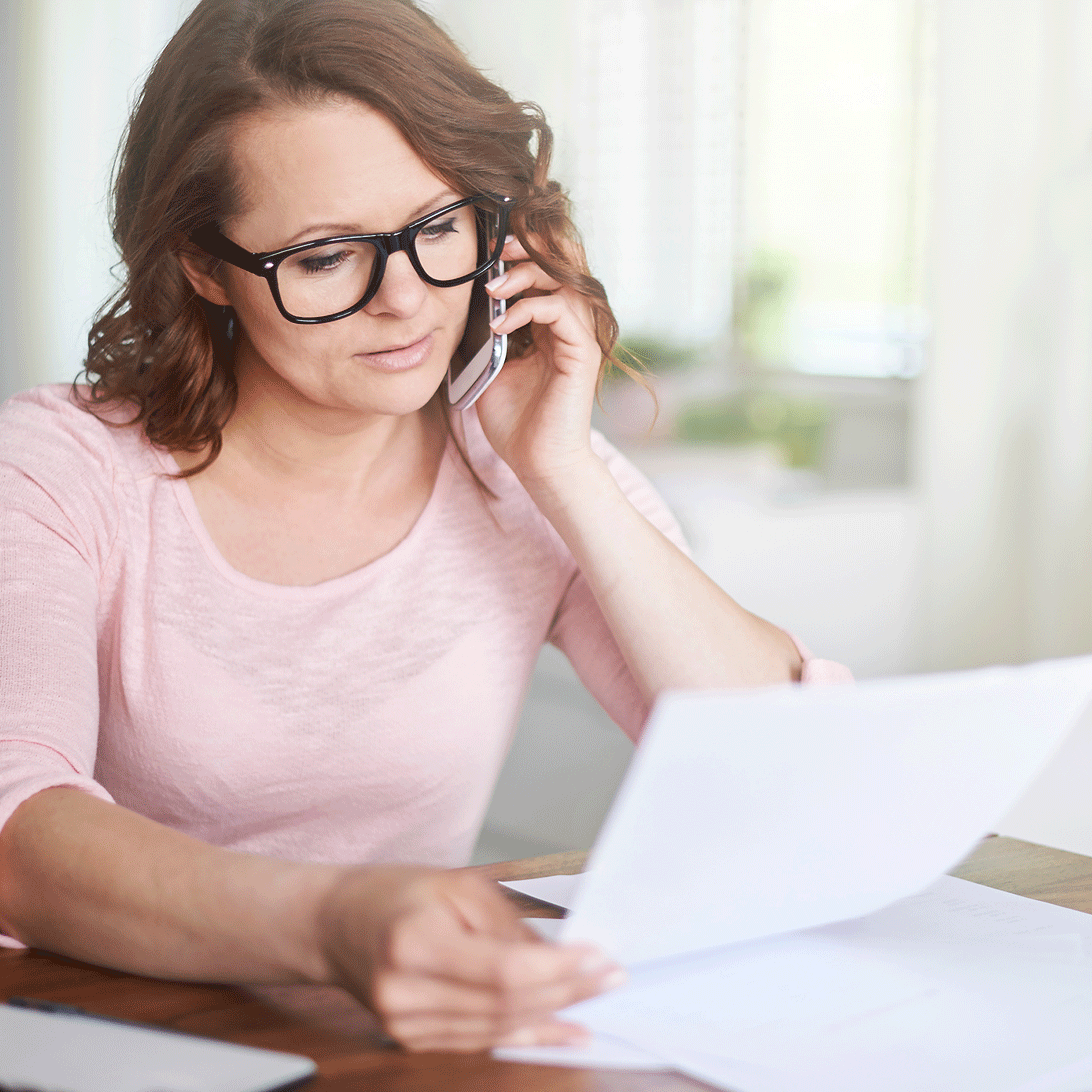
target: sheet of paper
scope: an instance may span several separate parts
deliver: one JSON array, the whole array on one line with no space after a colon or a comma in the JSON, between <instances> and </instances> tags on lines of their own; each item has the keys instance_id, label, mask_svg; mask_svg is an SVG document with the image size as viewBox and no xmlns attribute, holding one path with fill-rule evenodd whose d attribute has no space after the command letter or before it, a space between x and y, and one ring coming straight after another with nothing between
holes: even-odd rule
<instances>
[{"instance_id":1,"label":"sheet of paper","mask_svg":"<svg viewBox=\"0 0 1092 1092\"><path fill-rule=\"evenodd\" d=\"M534 1064L597 1069L626 1069L652 1071L662 1071L672 1068L668 1063L636 1047L607 1035L595 1034L587 1046L574 1048L552 1047L495 1048L492 1055L500 1060Z\"/></svg>"},{"instance_id":2,"label":"sheet of paper","mask_svg":"<svg viewBox=\"0 0 1092 1092\"><path fill-rule=\"evenodd\" d=\"M562 919L544 918L523 918L524 922L545 940L553 942L560 940L561 927L563 923Z\"/></svg>"},{"instance_id":3,"label":"sheet of paper","mask_svg":"<svg viewBox=\"0 0 1092 1092\"><path fill-rule=\"evenodd\" d=\"M1021 1087L1017 1092L1088 1092L1092 1087L1092 1058L1045 1074Z\"/></svg>"},{"instance_id":4,"label":"sheet of paper","mask_svg":"<svg viewBox=\"0 0 1092 1092\"><path fill-rule=\"evenodd\" d=\"M593 1033L591 1042L587 1046L577 1048L551 1047L496 1048L492 1054L500 1060L566 1067L647 1070L659 1071L671 1068L667 1063L639 1048L610 1036ZM543 880L574 881L580 878L575 876L560 876L523 881L504 882L519 891L525 885L532 885L526 893L538 896L536 891L544 888L552 893L564 895L567 888L575 886L570 882L555 885L543 884ZM557 940L562 921L558 919L524 918L524 921L548 940Z\"/></svg>"},{"instance_id":5,"label":"sheet of paper","mask_svg":"<svg viewBox=\"0 0 1092 1092\"><path fill-rule=\"evenodd\" d=\"M1092 856L1092 811L1089 807L1089 790L1088 771L1092 769L1092 709L1088 709L1048 763L995 828L997 833L1086 855Z\"/></svg>"},{"instance_id":6,"label":"sheet of paper","mask_svg":"<svg viewBox=\"0 0 1092 1092\"><path fill-rule=\"evenodd\" d=\"M596 844L562 933L563 940L591 940L627 965L864 915L922 889L957 862L1008 808L1062 740L1092 694L1092 657L1024 666L822 688L781 687L762 691L666 694L659 702Z\"/></svg>"},{"instance_id":7,"label":"sheet of paper","mask_svg":"<svg viewBox=\"0 0 1092 1092\"><path fill-rule=\"evenodd\" d=\"M499 881L505 886L515 891L528 895L567 910L572 903L581 875L558 875L523 880L507 881Z\"/></svg>"},{"instance_id":8,"label":"sheet of paper","mask_svg":"<svg viewBox=\"0 0 1092 1092\"><path fill-rule=\"evenodd\" d=\"M1088 1000L1041 1008L1040 998L994 997L985 992L973 993L946 987L929 996L859 1016L849 1027L831 1027L824 1038L801 1041L788 1033L735 1050L743 1057L723 1053L711 1039L703 1051L662 1038L651 1037L649 1046L680 1070L731 1092L792 1092L805 1087L816 1092L904 1092L1036 1092L1087 1091L1092 1065L1088 1030L1092 1007Z\"/></svg>"},{"instance_id":9,"label":"sheet of paper","mask_svg":"<svg viewBox=\"0 0 1092 1092\"><path fill-rule=\"evenodd\" d=\"M587 1046L571 1048L554 1047L496 1048L492 1053L496 1058L508 1061L581 1068L650 1070L659 1071L670 1069L669 1065L662 1060L637 1047L610 1036L593 1033L592 1040ZM547 940L556 940L562 923L559 919L526 918L522 919ZM562 876L520 881L505 882L505 886L512 886L519 890L524 884L532 886L527 893L532 894L543 887L543 880L576 881L577 876ZM546 889L561 896L574 884L545 885Z\"/></svg>"},{"instance_id":10,"label":"sheet of paper","mask_svg":"<svg viewBox=\"0 0 1092 1092\"><path fill-rule=\"evenodd\" d=\"M632 1042L708 1083L740 1092L787 1092L804 1087L817 1092L875 1092L879 1073L885 1092L1072 1092L1092 1069L1092 917L945 876L926 891L862 919L737 945L700 955L636 967L630 986L566 1010L565 1015L597 1032Z\"/></svg>"}]
</instances>

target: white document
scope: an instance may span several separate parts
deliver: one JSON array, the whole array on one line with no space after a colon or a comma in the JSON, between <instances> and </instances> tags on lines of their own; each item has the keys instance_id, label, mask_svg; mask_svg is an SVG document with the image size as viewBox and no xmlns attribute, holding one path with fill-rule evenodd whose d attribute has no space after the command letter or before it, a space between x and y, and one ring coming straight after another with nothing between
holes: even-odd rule
<instances>
[{"instance_id":1,"label":"white document","mask_svg":"<svg viewBox=\"0 0 1092 1092\"><path fill-rule=\"evenodd\" d=\"M600 1069L625 1069L659 1071L670 1069L671 1065L633 1045L610 1036L593 1033L591 1042L582 1047L564 1047L558 1046L493 1048L492 1055L500 1060L545 1065ZM499 881L504 885L566 909L579 875L560 875L515 881ZM525 922L547 940L557 940L563 922L559 919L525 918Z\"/></svg>"},{"instance_id":2,"label":"white document","mask_svg":"<svg viewBox=\"0 0 1092 1092\"><path fill-rule=\"evenodd\" d=\"M1092 657L1032 665L823 688L782 687L760 691L680 693L661 698L591 855L560 938L591 941L627 965L861 916L921 890L960 860L1006 811L1061 741L1092 695Z\"/></svg>"},{"instance_id":3,"label":"white document","mask_svg":"<svg viewBox=\"0 0 1092 1092\"><path fill-rule=\"evenodd\" d=\"M623 1069L661 1071L673 1068L669 1063L632 1045L610 1036L593 1034L591 1043L583 1047L515 1047L495 1048L492 1053L499 1060L532 1064L597 1069Z\"/></svg>"},{"instance_id":4,"label":"white document","mask_svg":"<svg viewBox=\"0 0 1092 1092\"><path fill-rule=\"evenodd\" d=\"M563 920L552 918L523 918L523 922L527 925L543 939L552 942L559 942Z\"/></svg>"},{"instance_id":5,"label":"white document","mask_svg":"<svg viewBox=\"0 0 1092 1092\"><path fill-rule=\"evenodd\" d=\"M1090 791L1088 774L1092 767L1092 709L1088 709L1047 764L1008 813L999 821L995 829L997 833L1086 855L1092 856L1092 809L1089 805Z\"/></svg>"},{"instance_id":6,"label":"white document","mask_svg":"<svg viewBox=\"0 0 1092 1092\"><path fill-rule=\"evenodd\" d=\"M560 875L509 881L500 881L502 885L520 893L533 897L567 910L571 905L582 876L578 875Z\"/></svg>"},{"instance_id":7,"label":"white document","mask_svg":"<svg viewBox=\"0 0 1092 1092\"><path fill-rule=\"evenodd\" d=\"M945 876L925 892L859 920L733 946L698 957L646 965L635 970L631 986L566 1010L564 1014L598 1032L633 1041L684 1071L720 1087L751 1092L921 1092L1069 1092L1092 1085L1092 917Z\"/></svg>"}]
</instances>

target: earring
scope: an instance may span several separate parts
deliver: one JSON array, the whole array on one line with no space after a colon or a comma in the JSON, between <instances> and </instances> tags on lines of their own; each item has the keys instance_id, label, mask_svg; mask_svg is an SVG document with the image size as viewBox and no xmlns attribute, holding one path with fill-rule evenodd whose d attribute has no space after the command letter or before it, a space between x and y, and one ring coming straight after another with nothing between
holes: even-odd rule
<instances>
[{"instance_id":1,"label":"earring","mask_svg":"<svg viewBox=\"0 0 1092 1092\"><path fill-rule=\"evenodd\" d=\"M215 305L198 296L198 301L204 313L209 333L214 358L218 365L230 371L234 362L235 341L237 330L237 315L230 305L225 306Z\"/></svg>"}]
</instances>

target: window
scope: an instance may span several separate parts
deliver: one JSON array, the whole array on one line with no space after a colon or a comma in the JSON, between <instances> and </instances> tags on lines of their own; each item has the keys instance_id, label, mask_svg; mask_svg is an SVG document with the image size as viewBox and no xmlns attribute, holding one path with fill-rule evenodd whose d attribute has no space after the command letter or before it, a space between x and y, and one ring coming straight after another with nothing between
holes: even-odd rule
<instances>
[{"instance_id":1,"label":"window","mask_svg":"<svg viewBox=\"0 0 1092 1092\"><path fill-rule=\"evenodd\" d=\"M923 368L929 336L925 259L932 152L934 0L507 0L503 21L478 0L432 0L431 5L474 60L516 96L540 102L557 134L556 174L573 196L594 272L604 281L621 324L623 341L652 367L660 399L660 416L649 438L650 402L626 383L605 390L606 428L622 443L761 444L791 466L818 470L829 485L888 486L906 482L911 379Z\"/></svg>"},{"instance_id":2,"label":"window","mask_svg":"<svg viewBox=\"0 0 1092 1092\"><path fill-rule=\"evenodd\" d=\"M509 0L503 21L478 0L433 0L432 7L479 63L517 96L542 102L558 136L557 172L574 197L593 267L607 286L626 338L686 352L714 346L724 360L811 373L854 376L911 376L920 371L927 332L922 265L927 198L932 64L928 0Z\"/></svg>"},{"instance_id":3,"label":"window","mask_svg":"<svg viewBox=\"0 0 1092 1092\"><path fill-rule=\"evenodd\" d=\"M746 361L810 373L873 377L910 377L921 371L928 328L923 267L928 188L933 68L930 6L918 0L751 0L745 7L744 89L738 277L737 346Z\"/></svg>"}]
</instances>

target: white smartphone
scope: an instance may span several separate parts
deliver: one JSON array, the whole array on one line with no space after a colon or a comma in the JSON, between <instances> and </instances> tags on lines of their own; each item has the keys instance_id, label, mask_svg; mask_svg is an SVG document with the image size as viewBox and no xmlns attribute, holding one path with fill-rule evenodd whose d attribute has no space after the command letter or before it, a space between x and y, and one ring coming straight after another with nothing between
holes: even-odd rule
<instances>
[{"instance_id":1,"label":"white smartphone","mask_svg":"<svg viewBox=\"0 0 1092 1092\"><path fill-rule=\"evenodd\" d=\"M447 394L449 402L455 409L464 410L472 405L498 374L504 362L507 349L507 335L493 333L489 323L505 313L507 303L502 299L495 299L486 294L484 283L504 274L504 263L499 261L474 282L465 333L450 362L447 378Z\"/></svg>"}]
</instances>

